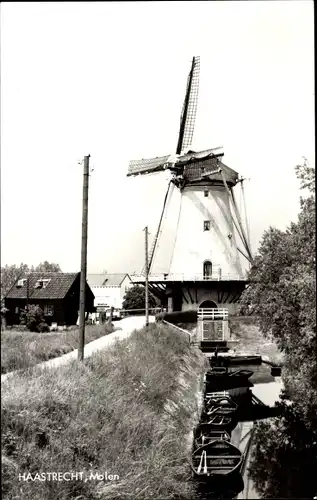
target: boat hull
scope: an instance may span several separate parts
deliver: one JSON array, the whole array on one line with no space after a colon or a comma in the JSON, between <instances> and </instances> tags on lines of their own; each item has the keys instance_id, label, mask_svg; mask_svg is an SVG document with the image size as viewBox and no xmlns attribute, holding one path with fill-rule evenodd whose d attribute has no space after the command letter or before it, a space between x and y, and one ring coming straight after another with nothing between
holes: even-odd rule
<instances>
[{"instance_id":1,"label":"boat hull","mask_svg":"<svg viewBox=\"0 0 317 500\"><path fill-rule=\"evenodd\" d=\"M206 478L218 476L227 476L239 472L242 462L242 455L241 451L229 442L222 439L218 440L215 440L195 450L192 455L192 469L195 476L200 477L206 477Z\"/></svg>"},{"instance_id":2,"label":"boat hull","mask_svg":"<svg viewBox=\"0 0 317 500\"><path fill-rule=\"evenodd\" d=\"M262 358L261 356L253 355L249 355L251 356L245 355L247 356L219 356L217 357L213 356L209 358L209 362L212 367L215 366L224 366L245 365L254 365L261 364L262 362Z\"/></svg>"},{"instance_id":3,"label":"boat hull","mask_svg":"<svg viewBox=\"0 0 317 500\"><path fill-rule=\"evenodd\" d=\"M230 435L228 432L224 431L218 431L213 429L209 429L204 432L200 430L201 431L198 431L195 438L194 439L194 443L195 449L200 448L200 447L210 443L215 440L217 440L222 439L226 441L230 441Z\"/></svg>"}]
</instances>

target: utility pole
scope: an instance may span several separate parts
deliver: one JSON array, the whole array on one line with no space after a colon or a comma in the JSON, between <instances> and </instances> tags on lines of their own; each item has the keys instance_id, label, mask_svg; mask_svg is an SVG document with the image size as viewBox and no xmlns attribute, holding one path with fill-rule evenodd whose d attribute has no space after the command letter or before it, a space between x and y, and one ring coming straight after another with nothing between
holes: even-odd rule
<instances>
[{"instance_id":1,"label":"utility pole","mask_svg":"<svg viewBox=\"0 0 317 500\"><path fill-rule=\"evenodd\" d=\"M26 279L26 311L28 311L29 305L29 273L27 270Z\"/></svg>"},{"instance_id":2,"label":"utility pole","mask_svg":"<svg viewBox=\"0 0 317 500\"><path fill-rule=\"evenodd\" d=\"M146 321L146 328L149 324L149 307L148 286L149 269L148 258L148 226L146 226L144 230L145 232L145 301Z\"/></svg>"},{"instance_id":3,"label":"utility pole","mask_svg":"<svg viewBox=\"0 0 317 500\"><path fill-rule=\"evenodd\" d=\"M83 187L83 198L82 221L82 231L81 254L81 262L80 285L79 317L79 337L78 360L82 361L84 358L85 330L85 303L87 260L87 250L88 228L88 198L89 176L89 161L90 155L84 157Z\"/></svg>"}]
</instances>

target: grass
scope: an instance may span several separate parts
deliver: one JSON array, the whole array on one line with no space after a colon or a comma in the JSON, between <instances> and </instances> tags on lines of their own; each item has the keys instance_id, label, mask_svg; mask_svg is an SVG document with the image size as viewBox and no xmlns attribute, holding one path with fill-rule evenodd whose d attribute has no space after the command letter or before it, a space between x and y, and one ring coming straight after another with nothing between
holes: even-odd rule
<instances>
[{"instance_id":1,"label":"grass","mask_svg":"<svg viewBox=\"0 0 317 500\"><path fill-rule=\"evenodd\" d=\"M246 353L255 354L259 354L263 356L268 356L269 360L274 363L279 364L283 363L283 354L278 349L276 344L273 339L264 337L256 323L256 318L252 317L232 317L229 321L231 333L240 341L236 348L236 354L242 354Z\"/></svg>"},{"instance_id":2,"label":"grass","mask_svg":"<svg viewBox=\"0 0 317 500\"><path fill-rule=\"evenodd\" d=\"M94 355L83 363L74 362L57 370L41 370L36 366L23 377L18 375L12 385L9 380L2 383L2 476L3 498L7 500L22 498L26 500L64 500L68 499L85 500L105 499L110 500L145 499L191 499L192 493L190 478L188 434L193 427L193 420L197 406L196 397L198 378L204 370L205 356L197 349L191 348L185 335L176 332L163 325L152 324L148 328L133 332L130 338L116 343L110 348ZM33 473L45 471L99 472L118 475L120 479L113 481L85 481L22 482L18 480L18 473Z\"/></svg>"},{"instance_id":3,"label":"grass","mask_svg":"<svg viewBox=\"0 0 317 500\"><path fill-rule=\"evenodd\" d=\"M16 370L25 369L35 366L37 364L62 355L74 350L78 348L78 328L71 330L43 333L35 333L24 330L11 330L1 331L1 374ZM87 343L97 339L106 334L111 333L114 329L112 325L106 324L102 325L87 325L85 328L85 342Z\"/></svg>"}]
</instances>

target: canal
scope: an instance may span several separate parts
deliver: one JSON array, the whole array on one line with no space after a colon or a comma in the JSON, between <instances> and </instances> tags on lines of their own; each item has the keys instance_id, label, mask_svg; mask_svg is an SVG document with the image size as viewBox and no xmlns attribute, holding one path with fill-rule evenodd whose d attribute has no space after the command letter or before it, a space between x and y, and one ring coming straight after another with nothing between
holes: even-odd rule
<instances>
[{"instance_id":1,"label":"canal","mask_svg":"<svg viewBox=\"0 0 317 500\"><path fill-rule=\"evenodd\" d=\"M243 453L247 450L246 459L241 469L241 474L232 477L228 476L224 481L216 482L211 480L207 483L193 478L194 487L195 491L194 500L229 499L257 499L261 498L249 473L250 461L253 451L255 445L254 440L254 427L258 420L253 417L259 414L250 415L242 413L241 421L240 419L236 426L231 432L230 442L235 446ZM245 397L251 398L256 408L259 408L261 414L261 408L274 407L275 402L279 401L281 391L283 387L281 377L275 377L271 375L271 367L263 362L261 364L253 365L233 366L237 371L239 368L251 370L253 374L249 379L251 387L239 387L228 391L232 398L242 398L240 401ZM261 418L261 421L265 421L269 422L273 417Z\"/></svg>"}]
</instances>

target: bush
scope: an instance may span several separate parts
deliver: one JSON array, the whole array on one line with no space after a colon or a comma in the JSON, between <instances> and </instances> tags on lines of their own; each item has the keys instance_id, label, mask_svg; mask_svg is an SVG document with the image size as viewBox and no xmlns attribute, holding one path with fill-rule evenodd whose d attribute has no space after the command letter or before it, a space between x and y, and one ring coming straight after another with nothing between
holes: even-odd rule
<instances>
[{"instance_id":1,"label":"bush","mask_svg":"<svg viewBox=\"0 0 317 500\"><path fill-rule=\"evenodd\" d=\"M37 330L36 331L40 333L49 332L50 330L50 329L47 323L43 322L42 322L37 326Z\"/></svg>"},{"instance_id":2,"label":"bush","mask_svg":"<svg viewBox=\"0 0 317 500\"><path fill-rule=\"evenodd\" d=\"M195 310L190 310L186 311L182 311L168 312L161 313L156 316L156 321L160 321L164 320L172 324L185 323L193 323L197 322L197 311Z\"/></svg>"},{"instance_id":3,"label":"bush","mask_svg":"<svg viewBox=\"0 0 317 500\"><path fill-rule=\"evenodd\" d=\"M26 325L30 332L45 332L49 331L49 328L44 319L44 315L42 310L39 306L31 305L30 305L27 312L26 313Z\"/></svg>"}]
</instances>

